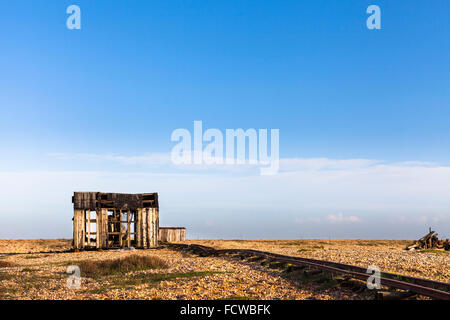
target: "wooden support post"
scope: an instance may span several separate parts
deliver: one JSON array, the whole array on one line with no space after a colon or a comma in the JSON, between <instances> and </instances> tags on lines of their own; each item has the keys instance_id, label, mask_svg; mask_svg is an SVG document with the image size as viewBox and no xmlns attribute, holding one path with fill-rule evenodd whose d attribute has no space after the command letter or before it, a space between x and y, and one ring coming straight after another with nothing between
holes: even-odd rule
<instances>
[{"instance_id":1,"label":"wooden support post","mask_svg":"<svg viewBox=\"0 0 450 320\"><path fill-rule=\"evenodd\" d=\"M152 238L151 245L152 247L156 247L156 245L155 241L157 237L156 234L156 219L155 208L151 208L150 210L152 218L152 235L151 240Z\"/></svg>"},{"instance_id":2,"label":"wooden support post","mask_svg":"<svg viewBox=\"0 0 450 320\"><path fill-rule=\"evenodd\" d=\"M79 249L79 237L78 235L79 231L78 224L77 226L78 221L77 212L79 210L74 210L73 219L73 245L74 249Z\"/></svg>"},{"instance_id":3,"label":"wooden support post","mask_svg":"<svg viewBox=\"0 0 450 320\"><path fill-rule=\"evenodd\" d=\"M99 249L101 248L102 233L100 227L101 229L102 223L101 225L102 220L101 211L99 210L95 210L96 222L96 248Z\"/></svg>"},{"instance_id":4,"label":"wooden support post","mask_svg":"<svg viewBox=\"0 0 450 320\"><path fill-rule=\"evenodd\" d=\"M127 247L131 247L131 211L129 210L127 210Z\"/></svg>"},{"instance_id":5,"label":"wooden support post","mask_svg":"<svg viewBox=\"0 0 450 320\"><path fill-rule=\"evenodd\" d=\"M122 219L122 210L119 210L119 243L120 247L123 247L123 236Z\"/></svg>"},{"instance_id":6,"label":"wooden support post","mask_svg":"<svg viewBox=\"0 0 450 320\"><path fill-rule=\"evenodd\" d=\"M90 241L91 243L90 235L91 237L91 232L90 227L91 223L90 222L90 210L88 210L86 211L87 215L87 219L86 217L87 225L87 234L88 236L87 241L87 245L89 246L91 245Z\"/></svg>"},{"instance_id":7,"label":"wooden support post","mask_svg":"<svg viewBox=\"0 0 450 320\"><path fill-rule=\"evenodd\" d=\"M157 226L156 235L156 245L158 245L159 237L159 209L157 208L155 208L156 214L156 228Z\"/></svg>"},{"instance_id":8,"label":"wooden support post","mask_svg":"<svg viewBox=\"0 0 450 320\"><path fill-rule=\"evenodd\" d=\"M120 232L120 230L117 230L117 221L116 223L117 219L121 220L118 217L117 210L116 209L112 210L114 211L113 216L114 223L112 225L111 223L112 231L113 232ZM115 240L115 237L114 238ZM120 245L120 242L119 243Z\"/></svg>"}]
</instances>

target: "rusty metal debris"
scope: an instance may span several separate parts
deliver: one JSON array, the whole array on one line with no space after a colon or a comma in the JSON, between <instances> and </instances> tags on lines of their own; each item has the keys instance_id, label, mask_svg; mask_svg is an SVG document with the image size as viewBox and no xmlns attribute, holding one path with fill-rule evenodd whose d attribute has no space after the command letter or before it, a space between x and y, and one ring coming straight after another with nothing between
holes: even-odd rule
<instances>
[{"instance_id":1,"label":"rusty metal debris","mask_svg":"<svg viewBox=\"0 0 450 320\"><path fill-rule=\"evenodd\" d=\"M420 239L414 242L406 247L406 250L429 249L443 249L449 252L450 248L450 243L449 239L443 240L439 240L438 235L435 231L432 231L430 226L429 231L429 233Z\"/></svg>"}]
</instances>

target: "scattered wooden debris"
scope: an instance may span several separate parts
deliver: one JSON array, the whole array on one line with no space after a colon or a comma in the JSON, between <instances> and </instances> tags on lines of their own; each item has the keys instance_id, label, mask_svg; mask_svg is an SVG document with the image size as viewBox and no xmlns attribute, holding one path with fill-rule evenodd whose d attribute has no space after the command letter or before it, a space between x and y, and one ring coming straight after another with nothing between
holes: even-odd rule
<instances>
[{"instance_id":1,"label":"scattered wooden debris","mask_svg":"<svg viewBox=\"0 0 450 320\"><path fill-rule=\"evenodd\" d=\"M406 247L406 250L429 249L443 249L449 252L450 248L450 243L449 239L443 240L439 240L438 235L435 231L432 231L430 226L429 231L429 233L420 239L414 242Z\"/></svg>"},{"instance_id":2,"label":"scattered wooden debris","mask_svg":"<svg viewBox=\"0 0 450 320\"><path fill-rule=\"evenodd\" d=\"M413 299L417 297L417 294L407 291L377 291L376 294L376 299L379 300L406 300Z\"/></svg>"}]
</instances>

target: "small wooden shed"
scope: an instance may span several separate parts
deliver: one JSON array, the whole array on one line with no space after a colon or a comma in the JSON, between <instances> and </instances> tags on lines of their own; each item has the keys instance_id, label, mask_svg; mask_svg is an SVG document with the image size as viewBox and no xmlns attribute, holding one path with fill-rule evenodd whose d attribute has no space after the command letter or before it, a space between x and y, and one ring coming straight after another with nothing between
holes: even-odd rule
<instances>
[{"instance_id":1,"label":"small wooden shed","mask_svg":"<svg viewBox=\"0 0 450 320\"><path fill-rule=\"evenodd\" d=\"M130 194L93 192L75 192L72 201L74 206L73 229L73 245L75 250L93 248L101 249L131 247L142 248L149 248L158 246L159 222L159 216L158 193Z\"/></svg>"},{"instance_id":2,"label":"small wooden shed","mask_svg":"<svg viewBox=\"0 0 450 320\"><path fill-rule=\"evenodd\" d=\"M160 227L159 230L159 240L164 242L185 241L186 239L186 229L183 227Z\"/></svg>"}]
</instances>

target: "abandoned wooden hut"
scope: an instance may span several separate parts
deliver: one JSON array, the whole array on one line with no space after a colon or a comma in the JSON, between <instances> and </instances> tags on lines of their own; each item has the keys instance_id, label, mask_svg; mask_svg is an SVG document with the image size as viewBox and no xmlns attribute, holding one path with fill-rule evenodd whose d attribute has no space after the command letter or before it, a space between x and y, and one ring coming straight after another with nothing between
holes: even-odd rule
<instances>
[{"instance_id":1,"label":"abandoned wooden hut","mask_svg":"<svg viewBox=\"0 0 450 320\"><path fill-rule=\"evenodd\" d=\"M159 230L159 240L163 242L186 241L186 229L183 227L160 227Z\"/></svg>"},{"instance_id":2,"label":"abandoned wooden hut","mask_svg":"<svg viewBox=\"0 0 450 320\"><path fill-rule=\"evenodd\" d=\"M158 193L131 194L110 193L94 192L75 192L72 201L74 206L73 229L73 243L75 250L94 248L101 249L131 247L142 248L147 248L156 247L158 243L159 216Z\"/></svg>"}]
</instances>

